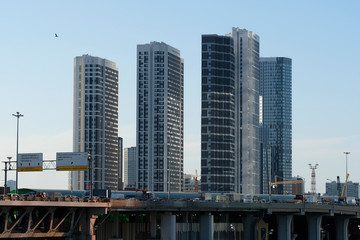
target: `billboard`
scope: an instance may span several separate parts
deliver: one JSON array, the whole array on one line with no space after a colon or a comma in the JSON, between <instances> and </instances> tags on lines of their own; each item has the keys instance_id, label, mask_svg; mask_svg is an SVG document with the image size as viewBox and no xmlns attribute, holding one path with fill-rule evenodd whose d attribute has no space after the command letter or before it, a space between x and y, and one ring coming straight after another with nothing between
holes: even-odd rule
<instances>
[{"instance_id":1,"label":"billboard","mask_svg":"<svg viewBox=\"0 0 360 240\"><path fill-rule=\"evenodd\" d=\"M84 171L88 170L88 164L89 166L88 157L88 153L86 152L59 152L57 153L56 154L56 170L59 171Z\"/></svg>"},{"instance_id":2,"label":"billboard","mask_svg":"<svg viewBox=\"0 0 360 240\"><path fill-rule=\"evenodd\" d=\"M34 171L43 171L43 154L41 153L21 153L23 154L18 154L18 164L17 169L19 172Z\"/></svg>"}]
</instances>

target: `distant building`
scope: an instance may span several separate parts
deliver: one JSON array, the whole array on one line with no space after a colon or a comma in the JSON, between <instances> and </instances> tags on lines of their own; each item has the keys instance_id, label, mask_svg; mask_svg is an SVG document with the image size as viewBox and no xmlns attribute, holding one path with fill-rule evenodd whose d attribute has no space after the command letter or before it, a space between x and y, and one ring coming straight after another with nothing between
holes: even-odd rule
<instances>
[{"instance_id":1,"label":"distant building","mask_svg":"<svg viewBox=\"0 0 360 240\"><path fill-rule=\"evenodd\" d=\"M12 180L8 180L7 183L7 187L11 188L10 189L10 191L17 189L16 188L16 181Z\"/></svg>"},{"instance_id":2,"label":"distant building","mask_svg":"<svg viewBox=\"0 0 360 240\"><path fill-rule=\"evenodd\" d=\"M295 183L291 184L292 186L292 194L295 195L304 195L305 189L305 182L304 179L298 176L299 177L293 177L292 179L293 181L297 181L301 180L304 181L303 183Z\"/></svg>"},{"instance_id":3,"label":"distant building","mask_svg":"<svg viewBox=\"0 0 360 240\"><path fill-rule=\"evenodd\" d=\"M268 171L269 173L269 181L273 182L276 175L279 181L290 181L292 178L292 60L284 57L262 57L260 60L260 102L260 130L262 178L262 185L261 189L262 193L268 193L267 185ZM278 185L278 194L291 193L292 189L291 184Z\"/></svg>"},{"instance_id":4,"label":"distant building","mask_svg":"<svg viewBox=\"0 0 360 240\"><path fill-rule=\"evenodd\" d=\"M195 175L187 174L185 174L184 177L184 191L187 192L194 192L195 190L196 181L195 180ZM200 177L198 175L198 191L200 191L200 187L201 183Z\"/></svg>"},{"instance_id":5,"label":"distant building","mask_svg":"<svg viewBox=\"0 0 360 240\"><path fill-rule=\"evenodd\" d=\"M344 195L345 196L359 198L359 183L348 181L347 184L346 188L347 192L347 196L345 192ZM331 181L333 182L326 182L326 191L325 195L332 196L338 196L337 186L337 182L335 181ZM344 185L344 183L340 183L342 192Z\"/></svg>"},{"instance_id":6,"label":"distant building","mask_svg":"<svg viewBox=\"0 0 360 240\"><path fill-rule=\"evenodd\" d=\"M166 191L177 192L183 190L183 166L184 146L183 148L184 137L183 133L184 129L184 62L180 55L180 51L162 42L152 42L149 44L137 45L137 136L137 176L136 180L138 189L146 189L150 191Z\"/></svg>"},{"instance_id":7,"label":"distant building","mask_svg":"<svg viewBox=\"0 0 360 240\"><path fill-rule=\"evenodd\" d=\"M136 174L137 170L136 165L136 147L131 147L129 148L124 148L124 188L135 188L136 186Z\"/></svg>"},{"instance_id":8,"label":"distant building","mask_svg":"<svg viewBox=\"0 0 360 240\"><path fill-rule=\"evenodd\" d=\"M119 172L118 151L119 147L118 142L118 70L115 63L105 59L88 55L75 57L74 64L74 81L73 134L73 152L86 152L90 149L93 165L93 187L96 189L102 189L109 188L113 190L118 190ZM89 189L90 185L89 171L74 171L70 173L70 184L69 188L72 190L80 190Z\"/></svg>"},{"instance_id":9,"label":"distant building","mask_svg":"<svg viewBox=\"0 0 360 240\"><path fill-rule=\"evenodd\" d=\"M123 138L119 137L118 140L118 151L119 169L119 177L118 186L118 190L123 190L123 184L124 180L123 175Z\"/></svg>"}]
</instances>

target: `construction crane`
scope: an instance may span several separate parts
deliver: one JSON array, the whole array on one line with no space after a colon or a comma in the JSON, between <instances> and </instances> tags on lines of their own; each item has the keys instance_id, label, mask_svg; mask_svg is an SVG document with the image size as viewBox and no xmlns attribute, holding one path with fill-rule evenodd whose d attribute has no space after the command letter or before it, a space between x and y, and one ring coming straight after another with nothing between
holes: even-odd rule
<instances>
[{"instance_id":1,"label":"construction crane","mask_svg":"<svg viewBox=\"0 0 360 240\"><path fill-rule=\"evenodd\" d=\"M195 170L195 171L195 177L194 188L194 192L198 192L198 180L197 177L198 179L197 170Z\"/></svg>"},{"instance_id":2,"label":"construction crane","mask_svg":"<svg viewBox=\"0 0 360 240\"><path fill-rule=\"evenodd\" d=\"M342 192L341 197L343 198L347 183L349 175L349 172L346 176L346 178Z\"/></svg>"},{"instance_id":3,"label":"construction crane","mask_svg":"<svg viewBox=\"0 0 360 240\"><path fill-rule=\"evenodd\" d=\"M274 193L277 194L278 192L277 185L288 184L301 184L305 182L303 180L299 180L285 181L277 181L277 176L275 176L274 181L274 183L270 183L270 186L274 188Z\"/></svg>"}]
</instances>

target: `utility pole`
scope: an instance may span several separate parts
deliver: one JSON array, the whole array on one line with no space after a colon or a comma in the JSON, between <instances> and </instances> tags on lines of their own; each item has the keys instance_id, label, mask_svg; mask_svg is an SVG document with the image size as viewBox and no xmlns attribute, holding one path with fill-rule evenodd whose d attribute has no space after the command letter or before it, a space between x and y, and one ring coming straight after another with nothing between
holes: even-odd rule
<instances>
[{"instance_id":1,"label":"utility pole","mask_svg":"<svg viewBox=\"0 0 360 240\"><path fill-rule=\"evenodd\" d=\"M5 176L4 191L5 196L7 193L7 174L8 168L7 164L9 163L9 169L10 167L10 160L11 162L12 157L7 157L9 161L9 162L4 162L5 164Z\"/></svg>"},{"instance_id":2,"label":"utility pole","mask_svg":"<svg viewBox=\"0 0 360 240\"><path fill-rule=\"evenodd\" d=\"M23 115L18 112L15 113L17 114L12 114L13 116L17 118L17 139L16 156L16 193L18 193L18 165L19 167L18 160L18 153L19 137L19 118L25 116Z\"/></svg>"},{"instance_id":3,"label":"utility pole","mask_svg":"<svg viewBox=\"0 0 360 240\"><path fill-rule=\"evenodd\" d=\"M269 175L269 169L268 154L268 145L266 148L266 162L267 178L267 185L269 197L269 202L272 202L271 191L271 187ZM270 144L270 150L272 149Z\"/></svg>"},{"instance_id":4,"label":"utility pole","mask_svg":"<svg viewBox=\"0 0 360 240\"><path fill-rule=\"evenodd\" d=\"M348 176L348 155L351 153L349 152L344 152L344 153L346 156L346 175L344 176ZM345 184L345 197L347 197L347 187Z\"/></svg>"},{"instance_id":5,"label":"utility pole","mask_svg":"<svg viewBox=\"0 0 360 240\"><path fill-rule=\"evenodd\" d=\"M319 164L315 164L315 166L312 166L312 164L309 164L310 169L312 170L311 179L311 194L314 195L316 194L316 179L315 170L317 169L318 165Z\"/></svg>"},{"instance_id":6,"label":"utility pole","mask_svg":"<svg viewBox=\"0 0 360 240\"><path fill-rule=\"evenodd\" d=\"M89 174L90 190L90 199L92 202L93 198L93 166L91 153L91 149L89 147L88 151L88 155L89 167Z\"/></svg>"}]
</instances>

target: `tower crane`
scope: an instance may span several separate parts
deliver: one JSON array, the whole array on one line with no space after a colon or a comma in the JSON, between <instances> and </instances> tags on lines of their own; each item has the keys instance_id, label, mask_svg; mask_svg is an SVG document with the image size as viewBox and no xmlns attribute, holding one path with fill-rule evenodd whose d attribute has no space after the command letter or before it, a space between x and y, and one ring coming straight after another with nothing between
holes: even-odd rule
<instances>
[{"instance_id":1,"label":"tower crane","mask_svg":"<svg viewBox=\"0 0 360 240\"><path fill-rule=\"evenodd\" d=\"M198 178L199 176L197 174L197 168L195 171L195 177L194 188L194 192L198 192Z\"/></svg>"},{"instance_id":2,"label":"tower crane","mask_svg":"<svg viewBox=\"0 0 360 240\"><path fill-rule=\"evenodd\" d=\"M298 180L282 181L277 181L277 176L275 176L274 181L273 183L270 183L270 186L274 188L274 193L277 194L278 192L277 185L288 184L300 184L304 183L304 180Z\"/></svg>"},{"instance_id":3,"label":"tower crane","mask_svg":"<svg viewBox=\"0 0 360 240\"><path fill-rule=\"evenodd\" d=\"M347 173L346 178L342 192L341 197L345 196L344 195L344 194L346 187L349 175L349 173Z\"/></svg>"}]
</instances>

